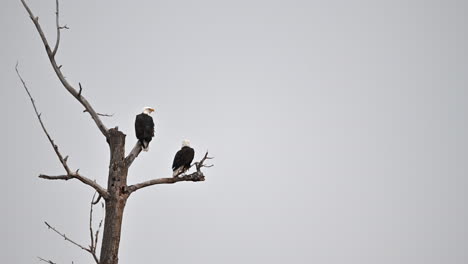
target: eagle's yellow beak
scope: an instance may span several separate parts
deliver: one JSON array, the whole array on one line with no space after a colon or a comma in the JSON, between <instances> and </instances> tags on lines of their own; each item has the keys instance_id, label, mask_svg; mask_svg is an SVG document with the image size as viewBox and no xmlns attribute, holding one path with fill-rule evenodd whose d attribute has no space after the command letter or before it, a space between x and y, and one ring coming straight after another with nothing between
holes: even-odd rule
<instances>
[{"instance_id":1,"label":"eagle's yellow beak","mask_svg":"<svg viewBox=\"0 0 468 264\"><path fill-rule=\"evenodd\" d=\"M152 112L154 112L156 110L153 108L148 109Z\"/></svg>"}]
</instances>

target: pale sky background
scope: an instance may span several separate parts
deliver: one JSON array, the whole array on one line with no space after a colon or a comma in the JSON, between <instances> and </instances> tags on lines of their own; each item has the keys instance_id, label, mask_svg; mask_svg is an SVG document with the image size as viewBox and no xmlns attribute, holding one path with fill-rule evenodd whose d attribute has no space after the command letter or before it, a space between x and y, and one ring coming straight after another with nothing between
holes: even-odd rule
<instances>
[{"instance_id":1,"label":"pale sky background","mask_svg":"<svg viewBox=\"0 0 468 264\"><path fill-rule=\"evenodd\" d=\"M135 144L134 117L147 105L156 107L156 135L148 153L143 153L135 162L129 174L129 183L170 176L172 159L183 138L190 138L198 160L207 148L215 158L215 167L205 170L206 182L158 186L142 190L130 197L125 212L119 263L207 263L439 264L468 264L468 47L468 2L443 0L342 1L246 0L155 1L63 0L61 4L61 21L71 29L64 31L57 59L69 81L83 84L83 93L99 112L115 113L115 117L102 119L109 128L118 125L127 135L127 151ZM92 257L46 229L42 221L47 221L80 243L89 245L88 214L92 190L77 181L47 181L36 178L39 173L62 174L63 170L39 125L29 101L14 71L15 62L19 61L22 74L36 100L46 125L73 168L105 186L109 155L105 141L83 108L62 87L52 70L37 32L19 1L2 0L0 6L0 81L1 145L2 189L0 254L2 263L37 263L36 255L61 263L93 263ZM28 0L51 42L55 40L55 0Z\"/></svg>"}]
</instances>

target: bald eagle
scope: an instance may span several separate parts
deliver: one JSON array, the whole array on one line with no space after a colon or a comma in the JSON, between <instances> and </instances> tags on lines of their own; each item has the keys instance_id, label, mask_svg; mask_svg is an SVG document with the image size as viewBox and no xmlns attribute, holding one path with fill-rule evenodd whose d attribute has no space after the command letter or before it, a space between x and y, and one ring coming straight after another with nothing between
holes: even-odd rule
<instances>
[{"instance_id":1,"label":"bald eagle","mask_svg":"<svg viewBox=\"0 0 468 264\"><path fill-rule=\"evenodd\" d=\"M194 158L194 153L195 155L194 149L190 147L190 141L188 140L183 140L182 144L182 148L176 153L172 166L173 172L173 177L175 177L185 172L189 169Z\"/></svg>"},{"instance_id":2,"label":"bald eagle","mask_svg":"<svg viewBox=\"0 0 468 264\"><path fill-rule=\"evenodd\" d=\"M149 143L151 142L152 138L154 135L154 125L153 118L149 115L156 110L150 107L144 107L144 108L142 113L137 115L135 121L135 132L136 136L139 141L141 146L142 146L143 151L148 151L149 147Z\"/></svg>"}]
</instances>

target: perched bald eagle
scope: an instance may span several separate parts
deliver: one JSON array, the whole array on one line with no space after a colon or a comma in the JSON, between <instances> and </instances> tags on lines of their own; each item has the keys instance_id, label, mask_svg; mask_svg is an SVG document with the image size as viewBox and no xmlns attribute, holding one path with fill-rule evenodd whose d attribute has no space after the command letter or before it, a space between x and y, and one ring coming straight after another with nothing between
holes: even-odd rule
<instances>
[{"instance_id":1,"label":"perched bald eagle","mask_svg":"<svg viewBox=\"0 0 468 264\"><path fill-rule=\"evenodd\" d=\"M190 147L190 141L188 140L183 140L182 144L182 148L176 153L172 166L173 172L173 177L177 177L176 176L185 172L189 169L192 161L193 161L195 152L194 153L194 149Z\"/></svg>"},{"instance_id":2,"label":"perched bald eagle","mask_svg":"<svg viewBox=\"0 0 468 264\"><path fill-rule=\"evenodd\" d=\"M140 143L142 147L143 151L148 151L149 147L149 143L151 142L152 138L154 135L154 125L153 118L149 115L156 110L150 107L144 107L143 111L142 113L137 115L135 121L135 132L136 136Z\"/></svg>"}]
</instances>

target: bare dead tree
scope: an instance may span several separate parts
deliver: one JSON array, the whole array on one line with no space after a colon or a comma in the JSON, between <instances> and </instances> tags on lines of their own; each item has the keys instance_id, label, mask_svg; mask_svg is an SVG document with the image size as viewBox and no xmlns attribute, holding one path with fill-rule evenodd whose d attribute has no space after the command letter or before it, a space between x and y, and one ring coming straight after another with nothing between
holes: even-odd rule
<instances>
[{"instance_id":1,"label":"bare dead tree","mask_svg":"<svg viewBox=\"0 0 468 264\"><path fill-rule=\"evenodd\" d=\"M63 156L58 147L48 132L29 90L18 70L18 64L16 68L17 74L26 92L30 99L36 115L44 133L47 137L65 171L64 175L39 175L40 178L50 180L66 180L76 179L94 189L99 196L91 201L90 218L90 247L83 246L70 239L64 234L60 232L46 222L47 227L63 237L69 242L90 253L97 264L117 264L124 210L127 200L131 194L140 189L159 184L173 184L178 182L187 181L197 182L206 180L201 168L206 167L212 167L203 163L210 158L207 152L199 162L195 162L196 171L187 175L155 179L128 186L127 181L128 171L133 162L138 156L142 149L138 141L130 153L125 157L125 141L126 135L116 127L108 129L101 120L99 116L112 116L96 112L84 95L81 83L78 90L66 80L61 70L62 66L55 61L60 42L60 31L69 27L59 25L59 1L56 0L56 26L57 36L53 50L52 50L39 22L39 17L35 16L24 0L20 0L39 34L53 69L65 89L85 108L83 112L87 112L90 116L108 144L110 152L110 159L107 188L103 187L95 181L79 173L79 169L73 170L67 165L68 156ZM93 205L98 203L101 198L105 201L105 218L99 259L97 255L97 248L99 233L102 223L102 219L95 234L92 227L92 212ZM50 260L40 258L38 260L53 264Z\"/></svg>"}]
</instances>

